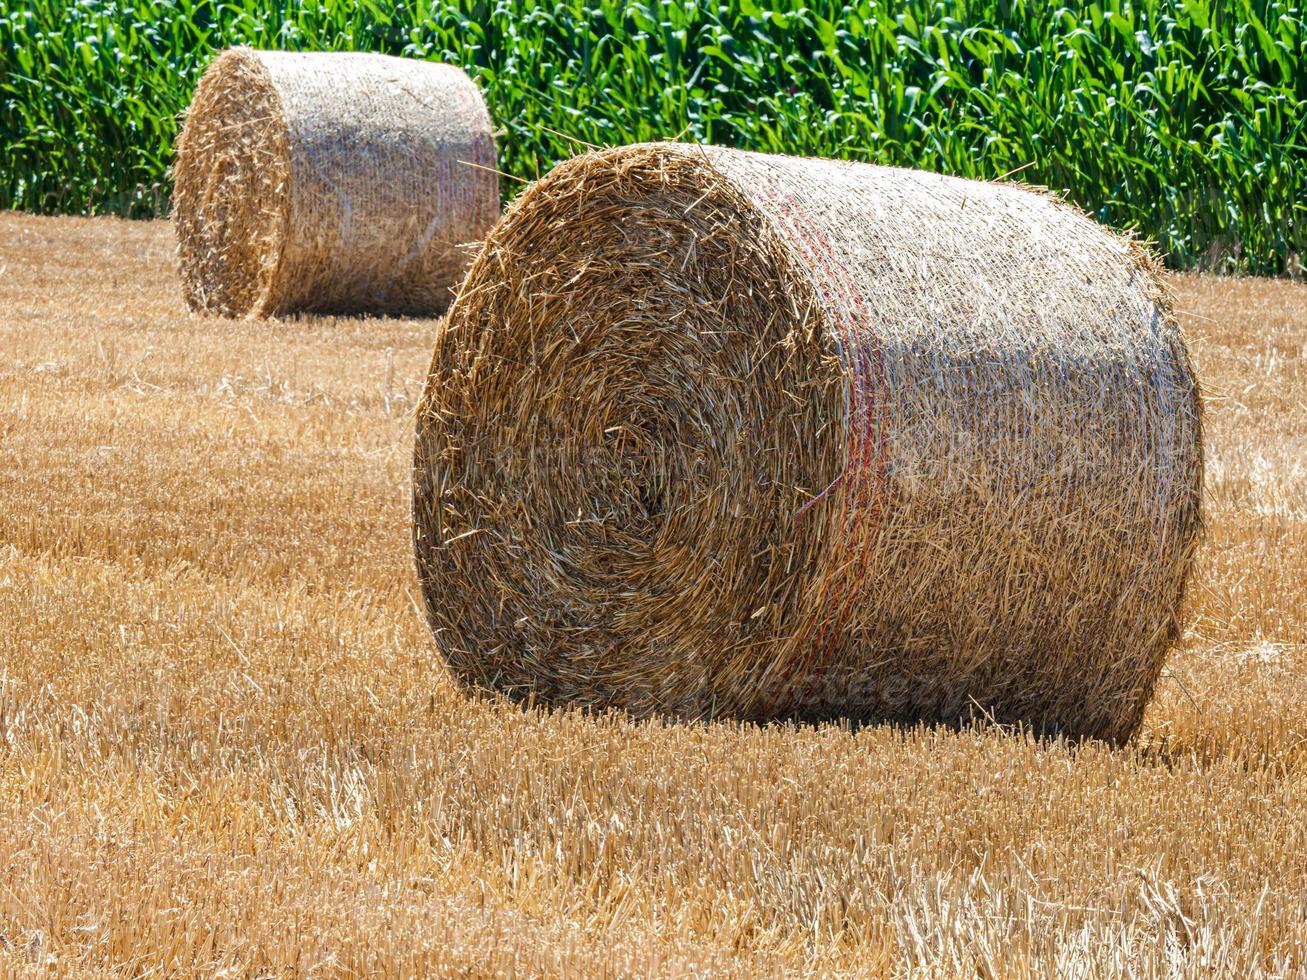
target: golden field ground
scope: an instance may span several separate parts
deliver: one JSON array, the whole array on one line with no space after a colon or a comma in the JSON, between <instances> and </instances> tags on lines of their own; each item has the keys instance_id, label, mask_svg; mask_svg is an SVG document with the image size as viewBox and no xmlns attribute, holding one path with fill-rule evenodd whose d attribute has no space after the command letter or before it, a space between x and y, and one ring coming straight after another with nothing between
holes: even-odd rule
<instances>
[{"instance_id":1,"label":"golden field ground","mask_svg":"<svg viewBox=\"0 0 1307 980\"><path fill-rule=\"evenodd\" d=\"M167 224L0 215L0 973L163 975L628 974L1020 976L1280 975L1307 972L1307 285L1182 276L1175 290L1209 397L1208 528L1186 641L1162 680L1139 741L1128 749L1043 743L1002 731L670 724L525 710L465 696L447 677L417 607L408 525L410 419L433 342L434 321L319 319L245 323L201 319L183 312Z\"/></svg>"}]
</instances>

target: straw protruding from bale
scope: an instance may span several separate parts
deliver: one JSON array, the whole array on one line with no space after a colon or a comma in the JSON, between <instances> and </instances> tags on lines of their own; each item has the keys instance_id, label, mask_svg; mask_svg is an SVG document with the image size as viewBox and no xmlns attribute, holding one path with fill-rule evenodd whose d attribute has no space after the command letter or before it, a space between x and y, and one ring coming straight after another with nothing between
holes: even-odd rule
<instances>
[{"instance_id":1,"label":"straw protruding from bale","mask_svg":"<svg viewBox=\"0 0 1307 980\"><path fill-rule=\"evenodd\" d=\"M447 307L478 243L500 214L494 143L487 109L473 81L457 67L369 54L267 52L235 47L218 57L200 80L176 149L174 209L184 295L191 309L228 316L266 316L302 311L343 312L440 313Z\"/></svg>"},{"instance_id":2,"label":"straw protruding from bale","mask_svg":"<svg viewBox=\"0 0 1307 980\"><path fill-rule=\"evenodd\" d=\"M697 717L958 720L978 714L1044 731L1122 740L1136 731L1166 656L1180 633L1180 609L1200 524L1201 421L1197 382L1154 264L1145 251L1043 192L904 170L659 143L594 152L565 163L526 190L488 237L440 333L417 425L414 478L415 548L428 616L441 651L457 675L474 686L543 701Z\"/></svg>"}]
</instances>

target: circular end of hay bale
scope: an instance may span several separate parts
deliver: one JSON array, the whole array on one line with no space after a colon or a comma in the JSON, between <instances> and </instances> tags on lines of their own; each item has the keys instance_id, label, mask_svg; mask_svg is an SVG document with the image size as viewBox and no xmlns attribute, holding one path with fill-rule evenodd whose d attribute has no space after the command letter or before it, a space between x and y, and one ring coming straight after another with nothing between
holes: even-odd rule
<instances>
[{"instance_id":1,"label":"circular end of hay bale","mask_svg":"<svg viewBox=\"0 0 1307 980\"><path fill-rule=\"evenodd\" d=\"M233 317L270 313L290 214L290 140L281 99L262 60L250 49L238 48L227 51L212 63L199 83L178 142L174 178L173 217L178 243L184 296L190 309Z\"/></svg>"},{"instance_id":2,"label":"circular end of hay bale","mask_svg":"<svg viewBox=\"0 0 1307 980\"><path fill-rule=\"evenodd\" d=\"M491 120L477 87L467 75L453 66L371 54L269 52L238 48L220 55L201 78L176 150L174 209L184 294L193 310L231 316L264 316L298 312L432 314L444 312L478 242L500 214Z\"/></svg>"},{"instance_id":3,"label":"circular end of hay bale","mask_svg":"<svg viewBox=\"0 0 1307 980\"><path fill-rule=\"evenodd\" d=\"M473 685L591 706L620 705L639 713L663 708L688 715L750 712L767 662L784 671L783 635L801 613L803 578L818 542L791 534L794 511L838 474L843 379L809 297L792 295L786 256L736 191L700 160L649 149L566 163L526 192L475 265L438 345L419 429L417 480L418 551L432 616L450 665Z\"/></svg>"},{"instance_id":4,"label":"circular end of hay bale","mask_svg":"<svg viewBox=\"0 0 1307 980\"><path fill-rule=\"evenodd\" d=\"M441 331L417 425L414 477L415 547L428 616L444 659L469 686L552 703L694 717L957 721L977 714L1046 731L1120 739L1134 732L1178 627L1178 613L1198 526L1201 448L1196 381L1146 255L1059 202L1027 191L889 169L663 144L607 150L568 161L523 193L489 237Z\"/></svg>"}]
</instances>

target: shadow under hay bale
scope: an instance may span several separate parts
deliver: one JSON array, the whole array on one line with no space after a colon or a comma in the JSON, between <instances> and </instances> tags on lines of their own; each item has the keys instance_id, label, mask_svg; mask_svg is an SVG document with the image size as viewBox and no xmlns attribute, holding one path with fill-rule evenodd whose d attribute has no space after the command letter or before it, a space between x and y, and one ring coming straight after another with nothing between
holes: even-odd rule
<instances>
[{"instance_id":1,"label":"shadow under hay bale","mask_svg":"<svg viewBox=\"0 0 1307 980\"><path fill-rule=\"evenodd\" d=\"M568 161L525 191L488 238L439 336L417 427L414 478L415 549L429 618L444 658L466 683L540 701L704 717L962 720L976 714L1040 731L1123 740L1136 730L1164 660L1179 634L1179 613L1200 524L1202 441L1197 380L1149 255L1061 202L1029 189L856 164L758 155L725 149L660 143L600 151Z\"/></svg>"},{"instance_id":2,"label":"shadow under hay bale","mask_svg":"<svg viewBox=\"0 0 1307 980\"><path fill-rule=\"evenodd\" d=\"M457 67L369 54L265 52L236 47L216 58L199 83L177 146L173 219L177 229L184 296L192 309L221 315L258 317L302 311L436 314L444 311L471 258L467 243L480 241L500 214L491 121L476 85Z\"/></svg>"}]
</instances>

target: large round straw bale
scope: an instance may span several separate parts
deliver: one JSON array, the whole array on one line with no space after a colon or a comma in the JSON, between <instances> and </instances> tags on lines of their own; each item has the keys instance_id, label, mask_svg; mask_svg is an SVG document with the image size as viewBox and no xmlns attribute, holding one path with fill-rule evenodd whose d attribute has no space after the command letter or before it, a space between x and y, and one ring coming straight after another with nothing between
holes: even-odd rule
<instances>
[{"instance_id":1,"label":"large round straw bale","mask_svg":"<svg viewBox=\"0 0 1307 980\"><path fill-rule=\"evenodd\" d=\"M549 702L704 716L961 720L975 713L1049 732L1123 739L1135 731L1178 627L1181 603L1199 529L1202 462L1200 401L1186 348L1147 252L1043 192L896 169L662 143L607 150L569 160L526 190L487 239L440 334L416 429L415 549L431 627L453 671L472 685Z\"/></svg>"},{"instance_id":2,"label":"large round straw bale","mask_svg":"<svg viewBox=\"0 0 1307 980\"><path fill-rule=\"evenodd\" d=\"M298 311L439 313L446 308L472 254L466 243L478 242L498 217L499 203L491 122L476 85L457 67L369 54L267 52L235 47L216 59L201 78L176 149L174 212L185 298L192 309L229 316L267 316Z\"/></svg>"}]
</instances>

